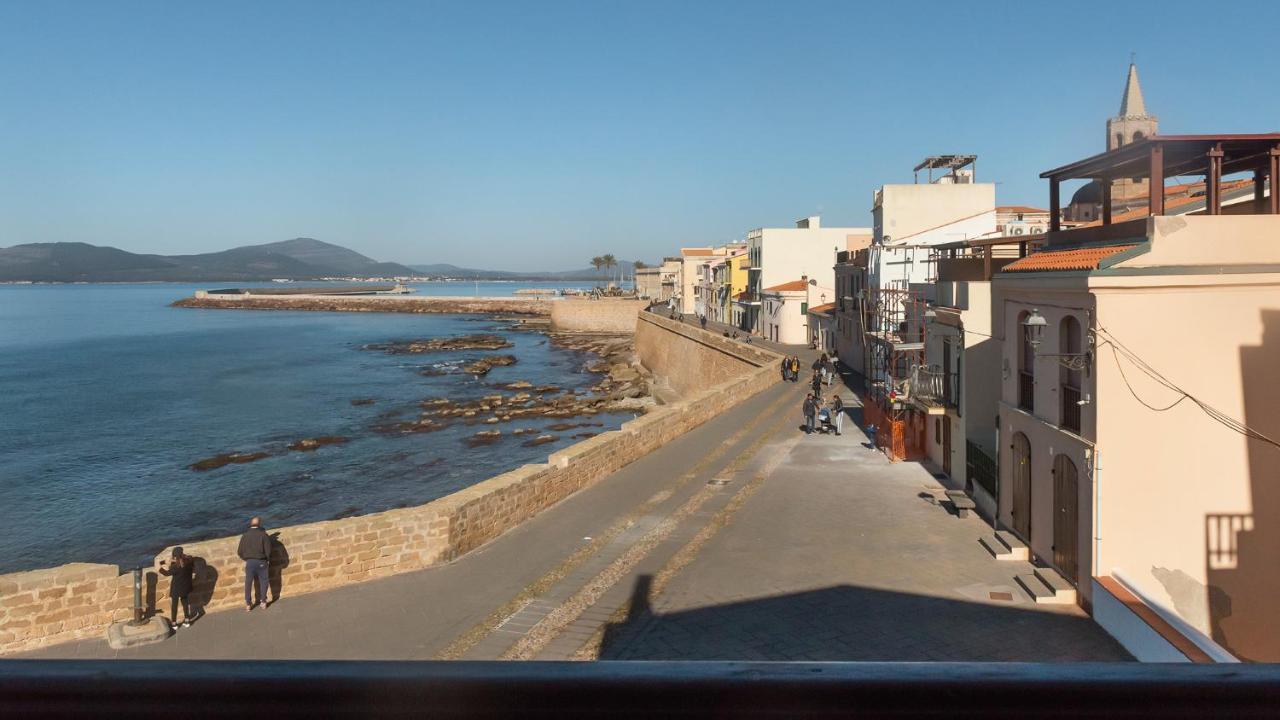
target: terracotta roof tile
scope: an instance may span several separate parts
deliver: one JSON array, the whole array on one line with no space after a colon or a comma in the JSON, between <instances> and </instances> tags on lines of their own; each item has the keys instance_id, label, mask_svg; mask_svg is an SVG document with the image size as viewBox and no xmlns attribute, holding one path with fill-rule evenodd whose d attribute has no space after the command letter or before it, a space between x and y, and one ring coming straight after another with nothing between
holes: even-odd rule
<instances>
[{"instance_id":1,"label":"terracotta roof tile","mask_svg":"<svg viewBox=\"0 0 1280 720\"><path fill-rule=\"evenodd\" d=\"M808 313L819 314L829 314L835 307L835 303L827 303L813 307L808 308Z\"/></svg>"},{"instance_id":2,"label":"terracotta roof tile","mask_svg":"<svg viewBox=\"0 0 1280 720\"><path fill-rule=\"evenodd\" d=\"M808 283L804 280L796 280L767 288L765 288L765 291L774 292L797 291L802 291L806 289Z\"/></svg>"},{"instance_id":3,"label":"terracotta roof tile","mask_svg":"<svg viewBox=\"0 0 1280 720\"><path fill-rule=\"evenodd\" d=\"M996 206L996 212L1012 213L1035 214L1047 214L1049 210L1034 207L1018 205L1011 206Z\"/></svg>"},{"instance_id":4,"label":"terracotta roof tile","mask_svg":"<svg viewBox=\"0 0 1280 720\"><path fill-rule=\"evenodd\" d=\"M713 254L713 251L709 248L682 248L680 253L684 256L709 256Z\"/></svg>"},{"instance_id":5,"label":"terracotta roof tile","mask_svg":"<svg viewBox=\"0 0 1280 720\"><path fill-rule=\"evenodd\" d=\"M1046 250L1032 253L1005 266L1002 272L1067 271L1091 270L1097 269L1101 261L1137 246L1136 244L1126 244L1055 250Z\"/></svg>"}]
</instances>

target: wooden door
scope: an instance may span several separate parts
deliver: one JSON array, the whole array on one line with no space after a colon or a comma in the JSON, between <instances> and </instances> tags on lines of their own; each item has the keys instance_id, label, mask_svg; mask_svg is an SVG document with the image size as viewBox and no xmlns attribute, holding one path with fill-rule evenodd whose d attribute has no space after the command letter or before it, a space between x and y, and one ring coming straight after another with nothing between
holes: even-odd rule
<instances>
[{"instance_id":1,"label":"wooden door","mask_svg":"<svg viewBox=\"0 0 1280 720\"><path fill-rule=\"evenodd\" d=\"M1012 500L1011 513L1013 524L1013 531L1029 544L1031 539L1031 450L1028 438L1022 432L1014 433L1012 444Z\"/></svg>"},{"instance_id":2,"label":"wooden door","mask_svg":"<svg viewBox=\"0 0 1280 720\"><path fill-rule=\"evenodd\" d=\"M1076 466L1066 455L1058 455L1055 459L1053 472L1054 476L1054 500L1055 508L1053 553L1055 565L1070 582L1077 585L1078 563L1078 476Z\"/></svg>"},{"instance_id":3,"label":"wooden door","mask_svg":"<svg viewBox=\"0 0 1280 720\"><path fill-rule=\"evenodd\" d=\"M942 433L943 471L949 478L952 474L952 436L951 419L948 415L941 418Z\"/></svg>"}]
</instances>

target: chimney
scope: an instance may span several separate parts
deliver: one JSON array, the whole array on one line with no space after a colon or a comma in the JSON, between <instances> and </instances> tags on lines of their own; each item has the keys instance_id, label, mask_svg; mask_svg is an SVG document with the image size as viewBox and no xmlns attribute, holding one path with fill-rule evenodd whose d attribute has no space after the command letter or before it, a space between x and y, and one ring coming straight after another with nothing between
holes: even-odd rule
<instances>
[{"instance_id":1,"label":"chimney","mask_svg":"<svg viewBox=\"0 0 1280 720\"><path fill-rule=\"evenodd\" d=\"M815 215L796 221L797 229L820 229L821 226L820 221L820 216Z\"/></svg>"}]
</instances>

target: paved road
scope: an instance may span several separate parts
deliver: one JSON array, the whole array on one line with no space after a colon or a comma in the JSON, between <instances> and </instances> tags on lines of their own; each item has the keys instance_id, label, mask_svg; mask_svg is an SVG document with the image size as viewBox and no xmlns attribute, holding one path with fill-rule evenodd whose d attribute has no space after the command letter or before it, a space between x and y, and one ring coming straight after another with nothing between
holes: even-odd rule
<instances>
[{"instance_id":1,"label":"paved road","mask_svg":"<svg viewBox=\"0 0 1280 720\"><path fill-rule=\"evenodd\" d=\"M1079 610L1036 607L1013 583L1026 565L996 562L977 543L987 528L978 518L957 519L936 503L942 487L918 464L892 464L863 444L867 441L851 420L843 436L805 436L799 429L804 382L773 387L449 565L320 593L283 598L268 611L212 613L162 644L116 652L97 639L47 648L28 657L340 659L650 659L1111 660L1129 656ZM993 600L991 593L1008 592L1012 600Z\"/></svg>"}]
</instances>

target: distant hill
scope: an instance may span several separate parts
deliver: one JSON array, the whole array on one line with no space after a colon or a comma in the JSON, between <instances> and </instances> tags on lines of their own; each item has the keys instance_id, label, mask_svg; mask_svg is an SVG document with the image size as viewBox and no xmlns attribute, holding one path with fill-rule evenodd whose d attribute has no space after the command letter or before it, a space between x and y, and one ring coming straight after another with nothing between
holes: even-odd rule
<instances>
[{"instance_id":1,"label":"distant hill","mask_svg":"<svg viewBox=\"0 0 1280 720\"><path fill-rule=\"evenodd\" d=\"M352 277L365 278L426 276L438 278L607 282L620 276L629 277L633 269L629 261L607 271L590 268L568 271L500 271L466 268L450 264L406 265L377 261L344 247L310 238L296 238L278 242L234 248L220 252L171 256L130 253L116 248L77 242L37 243L0 248L0 282L29 281L33 282L256 281L276 279L307 280L329 277Z\"/></svg>"},{"instance_id":2,"label":"distant hill","mask_svg":"<svg viewBox=\"0 0 1280 720\"><path fill-rule=\"evenodd\" d=\"M172 256L135 254L115 248L79 243L39 243L0 248L0 281L76 282L268 280L278 278L304 280L325 277L384 277L413 276L419 274L404 265L379 262L343 247L308 238L299 238L280 242L240 247L214 253Z\"/></svg>"}]
</instances>

